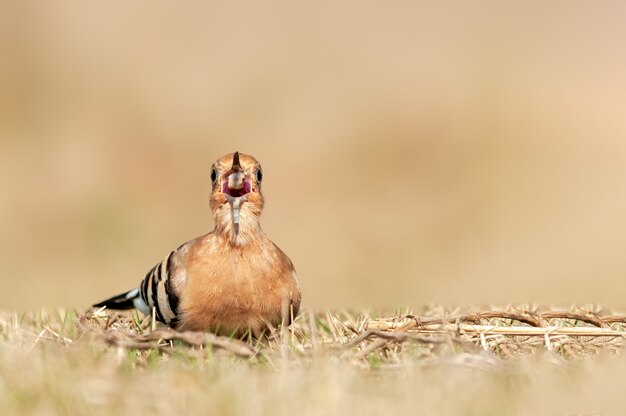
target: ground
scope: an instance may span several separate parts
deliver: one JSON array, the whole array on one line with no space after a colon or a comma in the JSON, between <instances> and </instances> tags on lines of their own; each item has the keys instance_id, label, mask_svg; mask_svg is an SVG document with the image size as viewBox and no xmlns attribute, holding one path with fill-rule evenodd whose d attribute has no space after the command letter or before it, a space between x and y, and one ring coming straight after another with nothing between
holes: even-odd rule
<instances>
[{"instance_id":1,"label":"ground","mask_svg":"<svg viewBox=\"0 0 626 416\"><path fill-rule=\"evenodd\" d=\"M274 415L361 414L506 415L595 415L624 414L623 391L626 369L623 350L626 316L592 305L563 309L526 305L502 308L447 308L435 305L417 310L350 312L316 312L305 310L290 328L275 328L266 340L235 339L194 332L180 333L153 324L150 318L101 310L81 311L41 311L35 314L0 313L0 409L8 415L129 414L173 415L201 415L270 414Z\"/></svg>"}]
</instances>

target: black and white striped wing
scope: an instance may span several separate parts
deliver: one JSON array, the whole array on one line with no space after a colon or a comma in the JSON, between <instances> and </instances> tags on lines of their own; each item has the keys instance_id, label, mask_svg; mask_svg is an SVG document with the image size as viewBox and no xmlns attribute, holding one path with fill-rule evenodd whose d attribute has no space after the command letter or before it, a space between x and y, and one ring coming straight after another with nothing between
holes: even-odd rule
<instances>
[{"instance_id":1,"label":"black and white striped wing","mask_svg":"<svg viewBox=\"0 0 626 416\"><path fill-rule=\"evenodd\" d=\"M175 282L177 278L173 270L173 257L177 255L177 251L173 251L162 261L153 267L146 275L139 287L139 297L134 306L145 314L151 314L154 307L154 309L157 320L170 326L174 327L178 324L179 313L178 309L179 303L179 296Z\"/></svg>"}]
</instances>

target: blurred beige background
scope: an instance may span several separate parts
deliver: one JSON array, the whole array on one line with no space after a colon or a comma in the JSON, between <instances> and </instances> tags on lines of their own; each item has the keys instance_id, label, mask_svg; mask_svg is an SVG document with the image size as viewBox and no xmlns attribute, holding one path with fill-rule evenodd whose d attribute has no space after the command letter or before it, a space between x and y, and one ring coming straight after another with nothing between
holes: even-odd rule
<instances>
[{"instance_id":1,"label":"blurred beige background","mask_svg":"<svg viewBox=\"0 0 626 416\"><path fill-rule=\"evenodd\" d=\"M26 310L62 305L80 308L136 285L147 270L173 247L213 228L208 203L210 165L215 158L235 150L254 155L264 164L266 205L263 220L264 231L292 258L299 273L306 307L400 306L429 303L602 302L620 309L626 305L626 10L623 2L439 2L435 5L415 1L293 2L121 2L117 3L0 1L0 308Z\"/></svg>"}]
</instances>

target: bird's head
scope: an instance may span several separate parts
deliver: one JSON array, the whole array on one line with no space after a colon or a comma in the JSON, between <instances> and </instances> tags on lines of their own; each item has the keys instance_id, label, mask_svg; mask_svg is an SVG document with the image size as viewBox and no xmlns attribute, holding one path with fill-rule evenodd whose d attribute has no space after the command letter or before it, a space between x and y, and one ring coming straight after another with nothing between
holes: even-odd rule
<instances>
[{"instance_id":1,"label":"bird's head","mask_svg":"<svg viewBox=\"0 0 626 416\"><path fill-rule=\"evenodd\" d=\"M254 157L237 152L224 155L214 163L211 170L212 191L210 204L218 231L228 234L232 242L241 242L246 240L245 235L260 229L259 219L265 201L261 192L261 185L263 174L260 164Z\"/></svg>"}]
</instances>

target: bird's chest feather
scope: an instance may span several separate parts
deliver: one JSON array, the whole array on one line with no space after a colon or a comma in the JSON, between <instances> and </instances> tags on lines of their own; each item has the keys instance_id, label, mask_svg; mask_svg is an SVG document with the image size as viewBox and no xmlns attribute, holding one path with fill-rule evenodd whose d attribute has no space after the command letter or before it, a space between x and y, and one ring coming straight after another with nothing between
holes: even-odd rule
<instances>
[{"instance_id":1,"label":"bird's chest feather","mask_svg":"<svg viewBox=\"0 0 626 416\"><path fill-rule=\"evenodd\" d=\"M187 276L188 280L186 301L181 306L188 329L210 330L222 332L234 331L246 327L257 327L265 321L275 323L281 313L281 300L289 290L291 277L288 265L272 247L254 246L244 248L238 247L217 247L209 245L206 249L198 251L197 257L190 261Z\"/></svg>"}]
</instances>

